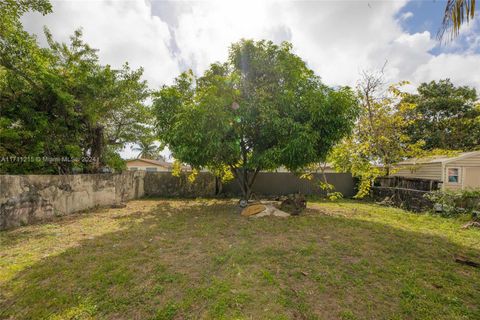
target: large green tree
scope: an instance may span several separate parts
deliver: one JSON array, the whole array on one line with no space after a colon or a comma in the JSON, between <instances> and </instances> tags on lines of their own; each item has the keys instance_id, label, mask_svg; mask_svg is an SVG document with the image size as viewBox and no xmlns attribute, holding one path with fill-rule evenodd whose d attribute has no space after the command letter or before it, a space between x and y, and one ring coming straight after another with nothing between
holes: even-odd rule
<instances>
[{"instance_id":1,"label":"large green tree","mask_svg":"<svg viewBox=\"0 0 480 320\"><path fill-rule=\"evenodd\" d=\"M100 64L96 51L83 42L80 30L75 31L68 44L55 42L49 31L45 30L48 45L45 49L39 46L35 37L24 31L19 19L22 14L30 10L36 10L46 14L51 10L48 1L8 1L0 6L0 105L0 157L5 160L0 163L0 171L6 173L69 173L75 169L93 173L105 165L119 169L124 164L117 153L126 143L138 141L140 137L151 134L150 109L143 103L150 94L146 82L141 80L143 69L131 70L127 63L119 71Z\"/></svg>"},{"instance_id":2,"label":"large green tree","mask_svg":"<svg viewBox=\"0 0 480 320\"><path fill-rule=\"evenodd\" d=\"M413 142L425 140L424 149L428 150L439 149L462 150L477 150L480 146L480 106L477 93L474 88L463 86L457 87L452 84L450 80L433 81L428 83L422 83L417 89L418 93L406 96L403 101L417 105L404 115L410 123L406 128L405 133L409 135Z\"/></svg>"},{"instance_id":3,"label":"large green tree","mask_svg":"<svg viewBox=\"0 0 480 320\"><path fill-rule=\"evenodd\" d=\"M323 161L332 146L350 132L357 114L357 99L349 88L332 89L322 84L320 80L301 58L292 53L292 45L286 42L279 45L266 41L243 40L230 46L228 62L214 64L200 77L196 77L190 72L181 73L173 86L165 86L158 92L154 101L158 121L157 126L159 136L169 147L174 157L197 168L206 167L216 171L227 165L239 183L245 199L249 199L256 174L262 170L272 170L283 165L294 172L311 163Z\"/></svg>"}]
</instances>

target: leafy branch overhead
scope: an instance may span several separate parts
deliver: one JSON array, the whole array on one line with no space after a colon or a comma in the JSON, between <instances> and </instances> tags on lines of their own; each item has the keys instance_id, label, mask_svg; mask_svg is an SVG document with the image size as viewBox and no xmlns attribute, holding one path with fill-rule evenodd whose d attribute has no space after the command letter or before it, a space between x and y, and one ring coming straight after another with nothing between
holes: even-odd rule
<instances>
[{"instance_id":1,"label":"leafy branch overhead","mask_svg":"<svg viewBox=\"0 0 480 320\"><path fill-rule=\"evenodd\" d=\"M450 32L450 39L452 39L459 35L460 29L465 22L469 23L475 16L475 10L476 0L447 0L442 25L437 35L438 39L443 39L446 32Z\"/></svg>"}]
</instances>

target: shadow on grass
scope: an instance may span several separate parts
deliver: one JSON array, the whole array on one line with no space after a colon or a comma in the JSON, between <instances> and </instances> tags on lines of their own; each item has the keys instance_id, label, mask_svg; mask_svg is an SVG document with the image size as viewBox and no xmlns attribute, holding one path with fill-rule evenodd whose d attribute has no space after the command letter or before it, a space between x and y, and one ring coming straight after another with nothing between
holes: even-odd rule
<instances>
[{"instance_id":1,"label":"shadow on grass","mask_svg":"<svg viewBox=\"0 0 480 320\"><path fill-rule=\"evenodd\" d=\"M22 271L0 288L0 318L13 319L42 318L75 319L101 318L116 319L155 319L216 318L337 319L407 318L412 319L480 319L480 270L456 264L452 258L454 254L464 254L480 261L480 251L455 244L442 237L406 231L383 224L342 217L317 214L312 209L308 215L286 219L276 218L247 219L237 215L235 204L219 201L187 201L159 200L158 206L146 213L137 212L112 217L122 223L124 229L86 240L56 256L50 256Z\"/></svg>"}]
</instances>

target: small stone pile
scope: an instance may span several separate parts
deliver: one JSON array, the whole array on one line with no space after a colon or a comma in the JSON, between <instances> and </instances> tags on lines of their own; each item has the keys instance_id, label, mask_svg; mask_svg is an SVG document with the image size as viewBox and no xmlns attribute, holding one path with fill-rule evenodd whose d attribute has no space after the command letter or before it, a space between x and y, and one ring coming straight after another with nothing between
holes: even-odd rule
<instances>
[{"instance_id":1,"label":"small stone pile","mask_svg":"<svg viewBox=\"0 0 480 320\"><path fill-rule=\"evenodd\" d=\"M302 194L294 194L287 196L287 198L282 201L280 206L281 210L291 213L293 215L299 215L305 208L306 210L306 199L304 195Z\"/></svg>"},{"instance_id":2,"label":"small stone pile","mask_svg":"<svg viewBox=\"0 0 480 320\"><path fill-rule=\"evenodd\" d=\"M289 196L275 199L278 201L262 201L250 204L242 210L241 215L247 217L261 217L268 216L287 217L291 215L299 215L306 207L306 200L304 196L300 194L289 195Z\"/></svg>"}]
</instances>

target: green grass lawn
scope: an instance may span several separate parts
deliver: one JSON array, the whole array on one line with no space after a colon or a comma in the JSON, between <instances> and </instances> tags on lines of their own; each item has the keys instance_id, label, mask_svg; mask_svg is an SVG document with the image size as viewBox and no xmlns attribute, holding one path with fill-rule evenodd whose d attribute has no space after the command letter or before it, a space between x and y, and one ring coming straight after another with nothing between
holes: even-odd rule
<instances>
[{"instance_id":1,"label":"green grass lawn","mask_svg":"<svg viewBox=\"0 0 480 320\"><path fill-rule=\"evenodd\" d=\"M412 214L401 210L348 201L333 203L317 202L309 204L309 208L303 216L286 218L268 217L257 219L240 217L234 200L140 200L130 202L125 209L106 209L73 215L46 223L0 232L0 319L9 319L304 319L480 319L480 269L455 263L453 255L460 254L480 262L480 230L461 230L462 220Z\"/></svg>"}]
</instances>

